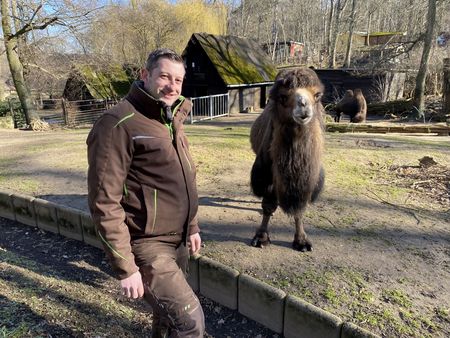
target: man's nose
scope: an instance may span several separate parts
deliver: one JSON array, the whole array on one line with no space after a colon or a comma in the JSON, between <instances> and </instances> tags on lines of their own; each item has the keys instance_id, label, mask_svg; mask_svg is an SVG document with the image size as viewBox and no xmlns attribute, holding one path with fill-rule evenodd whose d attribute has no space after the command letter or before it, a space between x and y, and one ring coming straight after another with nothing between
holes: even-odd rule
<instances>
[{"instance_id":1,"label":"man's nose","mask_svg":"<svg viewBox=\"0 0 450 338\"><path fill-rule=\"evenodd\" d=\"M167 84L167 86L168 86L172 89L176 87L176 81L174 79L170 80L170 78Z\"/></svg>"}]
</instances>

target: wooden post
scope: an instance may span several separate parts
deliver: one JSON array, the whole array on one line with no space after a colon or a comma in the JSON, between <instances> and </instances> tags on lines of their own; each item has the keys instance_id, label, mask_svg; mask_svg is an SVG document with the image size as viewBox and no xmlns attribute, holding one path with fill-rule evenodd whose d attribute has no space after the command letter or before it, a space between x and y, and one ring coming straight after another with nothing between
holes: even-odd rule
<instances>
[{"instance_id":1,"label":"wooden post","mask_svg":"<svg viewBox=\"0 0 450 338\"><path fill-rule=\"evenodd\" d=\"M65 98L63 98L62 101L62 111L65 125L67 126L69 123L68 114L67 103Z\"/></svg>"},{"instance_id":2,"label":"wooden post","mask_svg":"<svg viewBox=\"0 0 450 338\"><path fill-rule=\"evenodd\" d=\"M443 113L446 115L450 114L450 58L445 58L443 61L443 92ZM450 118L450 116L447 117Z\"/></svg>"},{"instance_id":3,"label":"wooden post","mask_svg":"<svg viewBox=\"0 0 450 338\"><path fill-rule=\"evenodd\" d=\"M8 102L11 116L14 118L14 114L13 107L11 101L10 97L9 99L8 97Z\"/></svg>"}]
</instances>

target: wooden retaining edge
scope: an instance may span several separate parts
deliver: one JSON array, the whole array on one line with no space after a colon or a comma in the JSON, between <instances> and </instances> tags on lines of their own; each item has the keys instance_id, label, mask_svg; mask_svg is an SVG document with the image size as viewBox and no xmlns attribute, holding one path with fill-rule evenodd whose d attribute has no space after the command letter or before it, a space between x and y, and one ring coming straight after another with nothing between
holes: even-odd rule
<instances>
[{"instance_id":1,"label":"wooden retaining edge","mask_svg":"<svg viewBox=\"0 0 450 338\"><path fill-rule=\"evenodd\" d=\"M321 338L325 337L348 338L380 338L380 337L350 322L343 322L340 318L309 303L295 296L287 295L281 290L211 259L200 255L195 255L190 258L188 282L194 290L220 304L240 313L287 338ZM79 210L61 206L50 202L4 190L0 190L0 217L2 217L20 222L15 213L14 201L21 201L16 203L20 210L20 215L30 226L37 226L46 231L58 232L62 235L82 241L89 245L101 247L100 240L96 238L95 232L92 228L93 224L88 214ZM48 222L39 222L39 217L45 217ZM56 220L52 217L56 214ZM50 210L44 211L45 207Z\"/></svg>"},{"instance_id":2,"label":"wooden retaining edge","mask_svg":"<svg viewBox=\"0 0 450 338\"><path fill-rule=\"evenodd\" d=\"M327 122L325 128L327 132L340 132L344 133L348 132L355 133L413 133L434 134L441 136L446 136L450 135L450 126L444 125L445 124L439 125L388 125L363 124L355 123L343 123Z\"/></svg>"}]
</instances>

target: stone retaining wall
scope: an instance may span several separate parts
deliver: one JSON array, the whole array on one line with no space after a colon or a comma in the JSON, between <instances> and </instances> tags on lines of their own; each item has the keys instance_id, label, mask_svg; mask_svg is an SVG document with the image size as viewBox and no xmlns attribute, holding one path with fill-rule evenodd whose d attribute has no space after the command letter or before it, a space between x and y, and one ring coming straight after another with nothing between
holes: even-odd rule
<instances>
[{"instance_id":1,"label":"stone retaining wall","mask_svg":"<svg viewBox=\"0 0 450 338\"><path fill-rule=\"evenodd\" d=\"M289 295L282 291L254 278L206 257L199 255L195 255L190 258L188 282L194 290L216 302L240 313L249 318L258 322L284 337L291 338L374 338L378 336L349 322L344 322L338 317L315 306L297 297ZM81 241L102 249L102 245L97 235L94 225L89 214L80 210L58 205L42 199L0 190L0 216L23 224L35 227Z\"/></svg>"}]
</instances>

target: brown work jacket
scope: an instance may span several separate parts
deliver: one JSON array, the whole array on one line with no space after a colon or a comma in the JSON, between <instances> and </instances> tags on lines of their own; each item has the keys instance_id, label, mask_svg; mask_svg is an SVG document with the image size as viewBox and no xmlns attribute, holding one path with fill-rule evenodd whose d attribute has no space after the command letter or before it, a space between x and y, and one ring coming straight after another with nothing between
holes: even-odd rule
<instances>
[{"instance_id":1,"label":"brown work jacket","mask_svg":"<svg viewBox=\"0 0 450 338\"><path fill-rule=\"evenodd\" d=\"M172 106L173 123L169 120L163 102L155 100L142 89L142 82L137 81L132 86L126 98L109 110L97 120L87 138L88 154L88 201L92 217L112 266L119 279L124 279L138 270L132 250L132 243L159 241L172 243L186 241L188 235L199 232L197 219L198 199L196 184L196 170L188 149L188 143L183 128L183 123L190 111L192 103L182 97Z\"/></svg>"}]
</instances>

